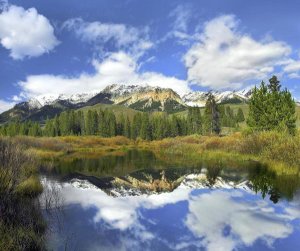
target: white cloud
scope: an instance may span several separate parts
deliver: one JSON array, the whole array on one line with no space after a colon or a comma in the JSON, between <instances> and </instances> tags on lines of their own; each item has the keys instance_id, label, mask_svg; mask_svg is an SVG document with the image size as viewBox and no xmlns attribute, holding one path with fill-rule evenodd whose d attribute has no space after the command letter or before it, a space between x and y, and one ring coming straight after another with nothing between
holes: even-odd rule
<instances>
[{"instance_id":1,"label":"white cloud","mask_svg":"<svg viewBox=\"0 0 300 251\"><path fill-rule=\"evenodd\" d=\"M13 107L13 106L17 103L8 101L2 100L0 98L0 113L4 112L4 111L8 110Z\"/></svg>"},{"instance_id":2,"label":"white cloud","mask_svg":"<svg viewBox=\"0 0 300 251\"><path fill-rule=\"evenodd\" d=\"M59 42L56 38L54 34L54 30L47 18L37 12L36 8L31 8L27 10L21 7L12 5L5 8L0 15L0 41L3 47L10 50L10 55L13 59L18 60L22 59L25 57L36 57L53 50L53 48L59 44Z\"/></svg>"},{"instance_id":3,"label":"white cloud","mask_svg":"<svg viewBox=\"0 0 300 251\"><path fill-rule=\"evenodd\" d=\"M192 34L192 35L188 33L190 23L192 19L196 15L192 10L191 6L187 4L180 4L170 12L169 17L173 21L171 26L171 30L162 38L157 42L159 43L164 42L168 40L175 39L175 42L180 45L186 46L190 46L192 42L194 42L198 37L198 33Z\"/></svg>"},{"instance_id":4,"label":"white cloud","mask_svg":"<svg viewBox=\"0 0 300 251\"><path fill-rule=\"evenodd\" d=\"M93 60L93 65L96 72L95 74L89 74L83 73L77 77L70 77L62 75L36 75L28 76L25 81L18 83L22 89L22 95L28 97L33 97L43 95L71 94L93 92L99 92L108 85L117 83L120 84L147 84L151 86L159 86L165 88L171 88L180 94L186 93L189 89L187 82L173 77L166 76L160 73L154 72L147 72L139 73L139 65L134 57L124 52L120 51L120 52L113 53L102 61Z\"/></svg>"},{"instance_id":5,"label":"white cloud","mask_svg":"<svg viewBox=\"0 0 300 251\"><path fill-rule=\"evenodd\" d=\"M274 71L274 67L282 61L285 57L289 55L291 50L289 46L282 42L274 41L263 42L255 40L247 34L243 34L238 31L238 23L234 16L230 15L224 15L205 23L203 32L200 37L200 41L193 45L183 58L188 72L188 80L197 85L208 87L215 89L231 89L240 88L244 85L246 81L253 80L262 79Z\"/></svg>"},{"instance_id":6,"label":"white cloud","mask_svg":"<svg viewBox=\"0 0 300 251\"><path fill-rule=\"evenodd\" d=\"M169 16L172 18L174 18L173 28L178 31L187 32L188 28L188 24L191 18L191 8L187 5L179 5L174 9L172 10Z\"/></svg>"},{"instance_id":7,"label":"white cloud","mask_svg":"<svg viewBox=\"0 0 300 251\"><path fill-rule=\"evenodd\" d=\"M283 63L286 65L284 66L283 71L288 74L289 78L300 78L300 60L297 60L291 59Z\"/></svg>"},{"instance_id":8,"label":"white cloud","mask_svg":"<svg viewBox=\"0 0 300 251\"><path fill-rule=\"evenodd\" d=\"M275 240L288 237L294 230L294 220L298 220L300 216L299 209L299 201L297 200L288 204L282 203L275 205L269 201L261 200L260 195L255 195L248 191L227 189L221 190L216 189L208 191L203 189L199 195L193 195L193 189L181 186L172 191L159 194L132 196L126 196L114 197L110 196L103 191L89 184L85 189L81 186L75 187L64 182L61 192L63 205L80 204L84 209L93 208L98 209L93 217L93 222L96 223L103 221L111 228L118 229L125 231L138 232L137 240L143 240L143 244L147 240L168 243L170 249L175 250L188 249L196 245L200 250L204 247L209 251L215 251L219 250L228 251L234 250L244 246L252 246L256 241L260 240L264 241L267 245L272 246ZM180 207L183 216L172 224L180 229L184 228L182 235L175 243L157 235L160 222L155 220L160 218L147 218L148 222L152 221L157 227L150 230L141 220L145 217L142 212L146 210L157 210L173 203L174 210L178 209L175 204L184 200L188 206L188 210ZM186 227L194 234L195 238L189 238L190 232L186 231Z\"/></svg>"},{"instance_id":9,"label":"white cloud","mask_svg":"<svg viewBox=\"0 0 300 251\"><path fill-rule=\"evenodd\" d=\"M123 24L105 23L97 22L86 22L80 18L73 19L69 19L64 23L63 27L74 32L82 41L94 43L98 45L104 45L110 43L115 46L115 48L124 50L127 49L133 53L134 55L139 54L151 48L153 44L148 37L148 28L140 29L130 26Z\"/></svg>"},{"instance_id":10,"label":"white cloud","mask_svg":"<svg viewBox=\"0 0 300 251\"><path fill-rule=\"evenodd\" d=\"M292 220L299 217L299 210L293 207L287 209L282 213L274 213L274 208L264 201L258 201L244 200L241 202L238 198L243 196L242 192L234 194L230 191L221 191L216 190L209 193L199 195L190 199L189 204L189 208L190 212L187 217L186 222L187 227L197 236L203 238L208 251L213 251L220 250L227 251L236 250L241 245L251 246L259 239L263 240L270 246L276 239L288 237L293 231L293 226L290 224ZM231 228L227 235L224 235L224 229L227 227Z\"/></svg>"}]
</instances>

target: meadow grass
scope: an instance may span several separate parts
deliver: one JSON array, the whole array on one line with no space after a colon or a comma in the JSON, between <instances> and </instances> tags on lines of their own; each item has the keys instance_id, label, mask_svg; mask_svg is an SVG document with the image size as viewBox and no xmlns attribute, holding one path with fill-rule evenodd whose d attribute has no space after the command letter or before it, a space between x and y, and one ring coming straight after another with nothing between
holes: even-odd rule
<instances>
[{"instance_id":1,"label":"meadow grass","mask_svg":"<svg viewBox=\"0 0 300 251\"><path fill-rule=\"evenodd\" d=\"M226 136L210 136L194 135L151 141L147 141L139 139L133 140L120 136L109 138L102 138L98 136L73 136L49 138L18 137L14 139L26 145L29 150L38 157L45 159L63 158L67 159L80 158L97 158L105 155L118 154L123 154L130 149L144 149L152 151L156 154L158 158L171 163L176 162L188 163L193 164L193 162L202 160L218 162L228 162L234 166L238 166L250 160L257 161L268 165L279 172L284 173L298 173L300 165L300 133L298 132L295 136L291 136L285 133L272 132L258 132L254 133L240 132L236 132Z\"/></svg>"},{"instance_id":2,"label":"meadow grass","mask_svg":"<svg viewBox=\"0 0 300 251\"><path fill-rule=\"evenodd\" d=\"M15 139L7 138L0 138L0 216L0 250L41 250L44 248L43 235L45 228L45 223L42 216L37 198L43 189L38 176L38 168L34 157L23 145L13 142Z\"/></svg>"},{"instance_id":3,"label":"meadow grass","mask_svg":"<svg viewBox=\"0 0 300 251\"><path fill-rule=\"evenodd\" d=\"M266 164L275 170L281 173L299 173L300 161L300 138L299 131L295 137L284 133L272 132L262 132L247 134L238 132L224 137L192 135L192 136L171 138L158 141L149 142L149 149L151 149L159 155L162 158L171 160L175 158L180 159L184 162L189 161L195 161L201 159L210 160L231 161L232 163L237 162L237 163L252 160Z\"/></svg>"}]
</instances>

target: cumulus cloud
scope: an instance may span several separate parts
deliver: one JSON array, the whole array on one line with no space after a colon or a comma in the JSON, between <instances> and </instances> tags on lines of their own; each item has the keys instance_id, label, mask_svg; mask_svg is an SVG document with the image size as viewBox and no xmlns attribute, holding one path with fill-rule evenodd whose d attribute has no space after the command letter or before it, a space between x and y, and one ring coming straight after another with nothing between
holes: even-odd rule
<instances>
[{"instance_id":1,"label":"cumulus cloud","mask_svg":"<svg viewBox=\"0 0 300 251\"><path fill-rule=\"evenodd\" d=\"M205 23L203 31L198 42L194 44L184 56L184 60L188 75L188 80L197 85L217 89L233 89L243 87L247 81L252 80L262 79L274 71L274 67L290 54L291 50L287 44L277 41L257 41L247 34L243 34L238 31L238 22L234 16L230 15L224 15Z\"/></svg>"},{"instance_id":2,"label":"cumulus cloud","mask_svg":"<svg viewBox=\"0 0 300 251\"><path fill-rule=\"evenodd\" d=\"M4 112L4 111L8 110L13 107L13 106L17 103L13 101L11 102L12 101L7 101L3 100L0 99L0 113Z\"/></svg>"},{"instance_id":3,"label":"cumulus cloud","mask_svg":"<svg viewBox=\"0 0 300 251\"><path fill-rule=\"evenodd\" d=\"M72 31L83 41L97 44L98 45L104 45L109 43L118 49L128 49L135 54L138 54L147 50L153 46L153 43L149 40L148 35L148 28L140 29L128 25L122 24L109 23L93 22L86 22L80 18L74 18L66 21L63 26L65 28Z\"/></svg>"},{"instance_id":4,"label":"cumulus cloud","mask_svg":"<svg viewBox=\"0 0 300 251\"><path fill-rule=\"evenodd\" d=\"M300 60L297 60L292 59L288 60L285 64L285 65L283 69L284 72L287 73L290 78L300 78Z\"/></svg>"},{"instance_id":5,"label":"cumulus cloud","mask_svg":"<svg viewBox=\"0 0 300 251\"><path fill-rule=\"evenodd\" d=\"M54 30L47 18L37 12L36 8L31 8L27 10L21 7L12 5L4 8L4 9L0 15L0 42L4 48L10 50L10 55L13 59L18 60L22 59L25 57L36 57L53 50L53 48L59 44L59 42L54 34Z\"/></svg>"},{"instance_id":6,"label":"cumulus cloud","mask_svg":"<svg viewBox=\"0 0 300 251\"><path fill-rule=\"evenodd\" d=\"M241 245L251 246L259 239L264 240L270 247L276 239L285 238L293 232L293 227L290 221L299 217L299 212L293 207L287 209L282 213L278 213L274 214L274 209L267 202L261 201L244 201L242 202L238 199L244 195L240 192L234 193L231 191L212 191L212 192L196 196L190 199L189 206L190 211L186 219L186 226L197 236L204 238L204 243L208 251L222 250L227 251L235 250ZM224 234L227 228L229 229L228 234Z\"/></svg>"},{"instance_id":7,"label":"cumulus cloud","mask_svg":"<svg viewBox=\"0 0 300 251\"><path fill-rule=\"evenodd\" d=\"M71 94L93 92L99 92L108 85L116 83L121 84L147 84L151 86L159 86L165 88L171 88L180 94L186 93L189 89L187 82L178 78L166 76L160 73L154 72L139 72L139 65L134 57L122 51L111 54L102 61L94 60L93 63L96 73L92 74L83 73L77 77L70 77L62 75L32 75L27 77L25 81L20 82L19 84L22 89L22 96L29 97L27 98L43 95Z\"/></svg>"},{"instance_id":8,"label":"cumulus cloud","mask_svg":"<svg viewBox=\"0 0 300 251\"><path fill-rule=\"evenodd\" d=\"M255 195L248 191L227 189L221 190L197 190L198 195L195 195L192 188L181 186L170 192L148 195L111 197L101 190L88 184L88 190L83 188L84 186L75 187L64 182L61 192L63 204L67 206L74 204L80 204L84 209L95 208L96 212L93 216L93 223L105 222L110 228L117 229L124 231L138 232L137 239L141 242L151 241L168 243L170 249L176 250L188 249L197 246L199 250L204 248L209 251L223 250L228 251L235 250L244 246L251 247L256 241L261 240L271 247L275 240L288 237L294 232L294 221L299 219L300 215L299 210L299 201L292 202L288 205L282 204L275 205L265 200L261 200L260 195ZM160 226L159 217L150 218L147 216L148 222L152 221L157 228L151 228L151 233L149 228L141 220L146 216L142 213L149 209L153 212L159 208L163 208L167 205L171 205L175 211L178 209L182 211L182 215L173 225L177 227L176 232L182 229L181 238L177 239L175 243L165 235L164 237L158 236ZM184 201L188 204L188 208L186 209L177 203ZM192 232L185 231L188 229Z\"/></svg>"}]
</instances>

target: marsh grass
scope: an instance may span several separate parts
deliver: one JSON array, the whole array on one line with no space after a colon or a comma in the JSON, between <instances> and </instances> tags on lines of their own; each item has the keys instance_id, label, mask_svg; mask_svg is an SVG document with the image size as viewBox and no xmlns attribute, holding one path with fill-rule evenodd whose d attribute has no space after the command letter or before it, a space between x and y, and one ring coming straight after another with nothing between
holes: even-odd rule
<instances>
[{"instance_id":1,"label":"marsh grass","mask_svg":"<svg viewBox=\"0 0 300 251\"><path fill-rule=\"evenodd\" d=\"M30 152L26 152L24 146L11 141L13 140L7 138L3 139L0 138L0 250L40 250L44 248L43 233L45 229L45 224L38 203L36 203L36 198L42 192L42 187L38 178L36 164L33 157Z\"/></svg>"},{"instance_id":2,"label":"marsh grass","mask_svg":"<svg viewBox=\"0 0 300 251\"><path fill-rule=\"evenodd\" d=\"M75 158L97 158L107 155L121 155L131 149L143 149L152 151L161 159L170 163L187 163L191 164L203 160L218 163L222 161L234 166L238 166L250 160L259 161L266 164L282 173L298 173L300 165L300 133L298 133L294 137L284 132L281 133L272 131L264 132L245 132L238 132L222 137L211 135L212 136L193 135L181 137L169 138L153 141L147 141L140 139L132 140L122 136L107 138L103 138L95 136L88 136L82 137L74 136L51 138L43 138L17 137L16 140L26 145L29 150L39 158L51 160L57 158L63 158L70 161Z\"/></svg>"},{"instance_id":3,"label":"marsh grass","mask_svg":"<svg viewBox=\"0 0 300 251\"><path fill-rule=\"evenodd\" d=\"M227 162L232 164L245 162L250 160L259 161L268 165L275 170L281 173L299 173L300 163L300 138L299 133L295 136L291 136L285 133L273 132L261 132L257 133L235 133L231 135L222 137L214 136L204 136L196 135L185 137L179 137L150 142L148 147L158 154L162 158L166 159L170 161L176 158L183 162L188 161L195 161L200 159L212 161L220 161Z\"/></svg>"}]
</instances>

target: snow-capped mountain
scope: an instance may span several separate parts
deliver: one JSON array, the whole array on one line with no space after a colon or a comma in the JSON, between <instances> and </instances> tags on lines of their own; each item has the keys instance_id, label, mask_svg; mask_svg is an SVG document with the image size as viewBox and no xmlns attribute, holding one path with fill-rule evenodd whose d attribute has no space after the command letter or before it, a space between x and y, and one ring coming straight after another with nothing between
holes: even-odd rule
<instances>
[{"instance_id":1,"label":"snow-capped mountain","mask_svg":"<svg viewBox=\"0 0 300 251\"><path fill-rule=\"evenodd\" d=\"M215 97L217 103L224 103L229 102L234 103L243 102L247 102L251 95L251 89L244 89L246 90L236 91L226 91L222 92L216 91L212 91L212 93ZM191 106L197 106L201 107L205 106L206 101L208 96L208 92L205 92L198 91L194 92L191 92L184 95L183 95L182 99L186 105Z\"/></svg>"},{"instance_id":2,"label":"snow-capped mountain","mask_svg":"<svg viewBox=\"0 0 300 251\"><path fill-rule=\"evenodd\" d=\"M76 109L88 106L92 106L98 104L111 104L124 106L141 111L162 111L170 113L186 110L188 106L195 106L204 107L209 92L202 92L198 91L187 93L181 96L170 88L155 87L147 85L126 85L112 84L103 89L102 91L89 93L83 93L68 95L65 94L37 96L29 100L18 104L13 108L5 112L0 115L0 123L4 123L12 119L44 121L48 118L52 118L56 115L68 109ZM240 91L223 91L225 92L216 91L212 92L218 103L235 103L246 102L249 98L251 94L251 90L247 89Z\"/></svg>"},{"instance_id":3,"label":"snow-capped mountain","mask_svg":"<svg viewBox=\"0 0 300 251\"><path fill-rule=\"evenodd\" d=\"M64 94L54 95L41 95L34 98L31 98L28 102L31 109L40 108L46 105L52 105L56 103L58 101L65 101L70 103L73 104L85 103L86 102L97 94L98 93L90 93L75 94L69 95Z\"/></svg>"},{"instance_id":4,"label":"snow-capped mountain","mask_svg":"<svg viewBox=\"0 0 300 251\"><path fill-rule=\"evenodd\" d=\"M114 84L106 87L101 93L106 93L111 95L110 99L113 103L118 105L122 105L139 110L150 111L154 110L171 112L171 110L177 111L185 109L186 105L178 94L170 88L166 88L154 87L146 85L118 85Z\"/></svg>"}]
</instances>

